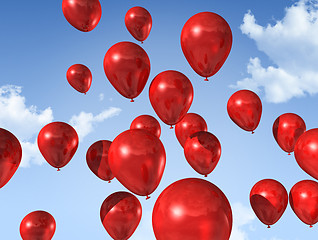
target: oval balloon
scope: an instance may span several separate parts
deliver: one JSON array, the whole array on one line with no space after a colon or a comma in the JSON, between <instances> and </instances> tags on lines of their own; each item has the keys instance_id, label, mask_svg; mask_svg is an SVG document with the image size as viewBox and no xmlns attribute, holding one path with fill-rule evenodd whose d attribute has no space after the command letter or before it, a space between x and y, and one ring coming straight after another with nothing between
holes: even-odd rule
<instances>
[{"instance_id":1,"label":"oval balloon","mask_svg":"<svg viewBox=\"0 0 318 240\"><path fill-rule=\"evenodd\" d=\"M92 80L92 75L90 70L85 65L79 64L74 64L67 70L66 77L69 83L73 88L79 92L86 94L86 93L90 88Z\"/></svg>"},{"instance_id":2,"label":"oval balloon","mask_svg":"<svg viewBox=\"0 0 318 240\"><path fill-rule=\"evenodd\" d=\"M87 151L86 158L88 166L90 169L96 176L105 181L109 181L113 179L114 177L109 166L108 159L108 154L111 143L111 141L105 140L101 140L92 144Z\"/></svg>"},{"instance_id":3,"label":"oval balloon","mask_svg":"<svg viewBox=\"0 0 318 240\"><path fill-rule=\"evenodd\" d=\"M189 136L197 132L202 131L207 131L207 125L204 119L199 115L195 113L187 113L182 119L182 120L175 125L175 133L178 140L182 147L184 147L186 141Z\"/></svg>"},{"instance_id":4,"label":"oval balloon","mask_svg":"<svg viewBox=\"0 0 318 240\"><path fill-rule=\"evenodd\" d=\"M127 29L134 38L142 43L148 37L152 27L152 18L150 14L145 8L141 7L134 7L130 9L129 9L125 16L125 24Z\"/></svg>"},{"instance_id":5,"label":"oval balloon","mask_svg":"<svg viewBox=\"0 0 318 240\"><path fill-rule=\"evenodd\" d=\"M261 116L262 112L262 104L260 98L253 92L249 90L241 90L234 93L229 99L227 105L227 111L231 120L241 128L247 131L252 131L253 134L257 127L260 121Z\"/></svg>"},{"instance_id":6,"label":"oval balloon","mask_svg":"<svg viewBox=\"0 0 318 240\"><path fill-rule=\"evenodd\" d=\"M37 141L39 149L41 153L47 162L52 166L59 169L58 171L68 163L72 158L76 151L78 147L78 136L74 128L68 124L63 122L53 122L48 124L42 128L38 135Z\"/></svg>"},{"instance_id":7,"label":"oval balloon","mask_svg":"<svg viewBox=\"0 0 318 240\"><path fill-rule=\"evenodd\" d=\"M191 17L184 25L181 34L181 45L183 53L191 67L199 75L206 78L212 76L217 73L224 63L230 52L232 44L232 32L227 22L222 17L215 13L209 12L201 12Z\"/></svg>"},{"instance_id":8,"label":"oval balloon","mask_svg":"<svg viewBox=\"0 0 318 240\"><path fill-rule=\"evenodd\" d=\"M149 115L141 115L136 118L135 118L131 124L130 129L143 129L148 131L155 135L159 138L161 134L161 128L159 122L153 117Z\"/></svg>"},{"instance_id":9,"label":"oval balloon","mask_svg":"<svg viewBox=\"0 0 318 240\"><path fill-rule=\"evenodd\" d=\"M276 223L280 218L284 212L287 206L288 202L288 195L286 190L284 186L279 182L275 180L271 179L265 179L256 183L251 190L250 195L250 203L252 208L259 220L270 228L270 226Z\"/></svg>"},{"instance_id":10,"label":"oval balloon","mask_svg":"<svg viewBox=\"0 0 318 240\"><path fill-rule=\"evenodd\" d=\"M22 221L20 225L20 234L23 240L51 240L55 232L56 228L56 224L55 220L51 214L47 212L43 211L34 211L25 216Z\"/></svg>"},{"instance_id":11,"label":"oval balloon","mask_svg":"<svg viewBox=\"0 0 318 240\"><path fill-rule=\"evenodd\" d=\"M133 193L142 196L147 196L148 200L150 194L156 189L159 184L162 177L166 161L166 156L164 147L158 137L148 131L141 129L131 129L133 130L128 130L118 135L114 140L109 150L109 165L114 175L120 183Z\"/></svg>"},{"instance_id":12,"label":"oval balloon","mask_svg":"<svg viewBox=\"0 0 318 240\"><path fill-rule=\"evenodd\" d=\"M289 194L289 199L290 205L292 209L299 219L306 224L311 226L318 222L318 204L317 206L318 198L318 183L314 181L310 180L304 180L295 184L292 188Z\"/></svg>"},{"instance_id":13,"label":"oval balloon","mask_svg":"<svg viewBox=\"0 0 318 240\"><path fill-rule=\"evenodd\" d=\"M22 149L20 143L16 137L10 132L2 128L0 128L0 188L2 188L12 177L18 168L21 161L22 155Z\"/></svg>"},{"instance_id":14,"label":"oval balloon","mask_svg":"<svg viewBox=\"0 0 318 240\"><path fill-rule=\"evenodd\" d=\"M193 100L193 88L191 83L189 79L183 74L177 71L169 70L160 73L154 78L150 86L149 91L149 98L152 106L159 118L165 123L172 126L180 121L185 116L191 105Z\"/></svg>"},{"instance_id":15,"label":"oval balloon","mask_svg":"<svg viewBox=\"0 0 318 240\"><path fill-rule=\"evenodd\" d=\"M200 131L191 135L186 141L184 148L184 154L186 159L190 165L194 170L200 174L205 175L205 177L214 170L220 158L221 154L221 145L219 141L216 136L211 133L204 131Z\"/></svg>"},{"instance_id":16,"label":"oval balloon","mask_svg":"<svg viewBox=\"0 0 318 240\"><path fill-rule=\"evenodd\" d=\"M114 88L123 96L132 100L135 98L141 93L144 88L149 76L150 72L150 62L149 58L147 54L141 47L134 43L128 42L119 42L111 47L106 53L104 59L104 67L105 73L108 79Z\"/></svg>"},{"instance_id":17,"label":"oval balloon","mask_svg":"<svg viewBox=\"0 0 318 240\"><path fill-rule=\"evenodd\" d=\"M141 205L139 201L135 196L130 193L126 192L115 192L106 198L103 203L100 210L100 215L103 226L111 237L116 240L122 240L130 238L138 226L141 219L142 213L142 209Z\"/></svg>"},{"instance_id":18,"label":"oval balloon","mask_svg":"<svg viewBox=\"0 0 318 240\"><path fill-rule=\"evenodd\" d=\"M62 3L62 7L63 13L67 21L74 27L79 30L84 32L88 32L92 30L96 27L100 20L102 12L101 7L99 0L63 0Z\"/></svg>"},{"instance_id":19,"label":"oval balloon","mask_svg":"<svg viewBox=\"0 0 318 240\"><path fill-rule=\"evenodd\" d=\"M232 213L230 205L224 193L215 185L203 179L189 178L174 182L163 191L158 198L154 206L152 216L152 221L154 233L157 240L174 240L178 239L197 240L209 239L228 240L232 229Z\"/></svg>"}]
</instances>

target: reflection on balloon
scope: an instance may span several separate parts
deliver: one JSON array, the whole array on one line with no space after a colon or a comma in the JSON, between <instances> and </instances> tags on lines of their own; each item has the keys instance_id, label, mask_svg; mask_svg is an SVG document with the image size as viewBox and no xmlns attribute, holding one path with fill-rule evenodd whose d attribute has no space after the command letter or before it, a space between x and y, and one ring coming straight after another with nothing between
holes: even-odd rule
<instances>
[{"instance_id":1,"label":"reflection on balloon","mask_svg":"<svg viewBox=\"0 0 318 240\"><path fill-rule=\"evenodd\" d=\"M86 93L90 88L92 80L92 75L90 70L85 65L79 64L73 64L67 71L66 76L69 83L74 89L82 93L86 94Z\"/></svg>"},{"instance_id":2,"label":"reflection on balloon","mask_svg":"<svg viewBox=\"0 0 318 240\"><path fill-rule=\"evenodd\" d=\"M153 117L149 115L141 115L136 118L135 118L131 124L130 129L143 129L148 131L155 135L159 138L161 134L161 128L159 122Z\"/></svg>"}]
</instances>

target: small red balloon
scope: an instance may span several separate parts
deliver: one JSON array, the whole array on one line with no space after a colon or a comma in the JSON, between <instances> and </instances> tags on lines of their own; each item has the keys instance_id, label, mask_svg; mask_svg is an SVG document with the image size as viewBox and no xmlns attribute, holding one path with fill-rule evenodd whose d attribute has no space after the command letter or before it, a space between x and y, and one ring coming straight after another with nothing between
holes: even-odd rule
<instances>
[{"instance_id":1,"label":"small red balloon","mask_svg":"<svg viewBox=\"0 0 318 240\"><path fill-rule=\"evenodd\" d=\"M251 190L250 195L250 203L253 210L260 221L269 227L277 222L280 218L284 212L287 206L288 202L288 195L286 190L284 186L279 182L275 180L271 179L265 179L256 183Z\"/></svg>"},{"instance_id":2,"label":"small red balloon","mask_svg":"<svg viewBox=\"0 0 318 240\"><path fill-rule=\"evenodd\" d=\"M43 211L34 211L25 216L22 221L20 225L20 234L23 240L51 240L55 232L56 228L56 224L55 220L52 215L47 212Z\"/></svg>"},{"instance_id":3,"label":"small red balloon","mask_svg":"<svg viewBox=\"0 0 318 240\"><path fill-rule=\"evenodd\" d=\"M231 120L241 128L247 131L252 131L253 134L257 127L260 121L261 116L262 112L262 104L260 99L257 94L249 90L241 90L234 93L229 99L227 105L227 111Z\"/></svg>"},{"instance_id":4,"label":"small red balloon","mask_svg":"<svg viewBox=\"0 0 318 240\"><path fill-rule=\"evenodd\" d=\"M69 83L73 88L79 92L83 93L87 94L86 93L90 88L92 80L92 75L90 70L85 65L79 64L74 64L67 70L66 77Z\"/></svg>"},{"instance_id":5,"label":"small red balloon","mask_svg":"<svg viewBox=\"0 0 318 240\"><path fill-rule=\"evenodd\" d=\"M101 6L99 0L63 0L62 3L62 7L63 13L67 21L74 27L79 30L84 32L88 32L92 30L96 27L100 20L102 12Z\"/></svg>"},{"instance_id":6,"label":"small red balloon","mask_svg":"<svg viewBox=\"0 0 318 240\"><path fill-rule=\"evenodd\" d=\"M148 131L155 135L159 138L161 134L161 128L159 122L153 117L149 115L142 115L135 118L131 124L130 129L143 129Z\"/></svg>"},{"instance_id":7,"label":"small red balloon","mask_svg":"<svg viewBox=\"0 0 318 240\"><path fill-rule=\"evenodd\" d=\"M102 223L104 227L110 236L115 240L125 240L131 237L134 232L139 224L142 214L142 209L141 205L139 201L135 196L130 193L126 192L115 192L106 198L103 203L100 210L100 215Z\"/></svg>"}]
</instances>

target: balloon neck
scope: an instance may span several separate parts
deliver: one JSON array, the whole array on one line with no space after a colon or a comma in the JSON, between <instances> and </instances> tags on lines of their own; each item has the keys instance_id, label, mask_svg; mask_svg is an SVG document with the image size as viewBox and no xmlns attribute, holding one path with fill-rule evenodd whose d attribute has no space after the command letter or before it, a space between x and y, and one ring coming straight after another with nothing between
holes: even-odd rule
<instances>
[{"instance_id":1,"label":"balloon neck","mask_svg":"<svg viewBox=\"0 0 318 240\"><path fill-rule=\"evenodd\" d=\"M111 183L111 180L109 180L108 183Z\"/></svg>"},{"instance_id":2,"label":"balloon neck","mask_svg":"<svg viewBox=\"0 0 318 240\"><path fill-rule=\"evenodd\" d=\"M86 92L84 92L84 95L86 95Z\"/></svg>"},{"instance_id":3,"label":"balloon neck","mask_svg":"<svg viewBox=\"0 0 318 240\"><path fill-rule=\"evenodd\" d=\"M207 177L209 175L205 174L204 177Z\"/></svg>"},{"instance_id":4,"label":"balloon neck","mask_svg":"<svg viewBox=\"0 0 318 240\"><path fill-rule=\"evenodd\" d=\"M173 125L170 125L170 129L173 129Z\"/></svg>"},{"instance_id":5,"label":"balloon neck","mask_svg":"<svg viewBox=\"0 0 318 240\"><path fill-rule=\"evenodd\" d=\"M141 44L143 44L143 41L141 41Z\"/></svg>"},{"instance_id":6,"label":"balloon neck","mask_svg":"<svg viewBox=\"0 0 318 240\"><path fill-rule=\"evenodd\" d=\"M253 134L256 132L252 131L252 135Z\"/></svg>"},{"instance_id":7,"label":"balloon neck","mask_svg":"<svg viewBox=\"0 0 318 240\"><path fill-rule=\"evenodd\" d=\"M146 200L150 199L150 196L148 194L146 197Z\"/></svg>"},{"instance_id":8,"label":"balloon neck","mask_svg":"<svg viewBox=\"0 0 318 240\"><path fill-rule=\"evenodd\" d=\"M267 228L271 228L269 224Z\"/></svg>"},{"instance_id":9,"label":"balloon neck","mask_svg":"<svg viewBox=\"0 0 318 240\"><path fill-rule=\"evenodd\" d=\"M314 226L310 225L310 229L311 228Z\"/></svg>"},{"instance_id":10,"label":"balloon neck","mask_svg":"<svg viewBox=\"0 0 318 240\"><path fill-rule=\"evenodd\" d=\"M205 81L209 81L207 77L203 80Z\"/></svg>"},{"instance_id":11,"label":"balloon neck","mask_svg":"<svg viewBox=\"0 0 318 240\"><path fill-rule=\"evenodd\" d=\"M60 171L60 168L58 168L57 171Z\"/></svg>"},{"instance_id":12,"label":"balloon neck","mask_svg":"<svg viewBox=\"0 0 318 240\"><path fill-rule=\"evenodd\" d=\"M288 153L288 155L291 155L291 153Z\"/></svg>"},{"instance_id":13,"label":"balloon neck","mask_svg":"<svg viewBox=\"0 0 318 240\"><path fill-rule=\"evenodd\" d=\"M134 102L134 100L132 98L130 102Z\"/></svg>"}]
</instances>

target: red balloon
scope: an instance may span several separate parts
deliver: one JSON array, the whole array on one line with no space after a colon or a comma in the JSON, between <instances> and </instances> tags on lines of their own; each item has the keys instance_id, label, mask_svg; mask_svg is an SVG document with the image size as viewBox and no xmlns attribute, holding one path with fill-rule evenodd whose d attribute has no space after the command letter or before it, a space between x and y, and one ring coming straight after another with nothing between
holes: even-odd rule
<instances>
[{"instance_id":1,"label":"red balloon","mask_svg":"<svg viewBox=\"0 0 318 240\"><path fill-rule=\"evenodd\" d=\"M207 131L207 125L205 121L200 115L193 113L187 113L182 119L182 120L175 125L175 133L178 140L182 147L184 147L186 141L189 136L197 132L202 131Z\"/></svg>"},{"instance_id":2,"label":"red balloon","mask_svg":"<svg viewBox=\"0 0 318 240\"><path fill-rule=\"evenodd\" d=\"M149 115L142 115L135 118L131 124L130 129L143 129L148 131L155 135L159 138L161 134L161 128L159 122L153 117Z\"/></svg>"},{"instance_id":3,"label":"red balloon","mask_svg":"<svg viewBox=\"0 0 318 240\"><path fill-rule=\"evenodd\" d=\"M200 131L191 135L187 140L184 147L184 151L185 157L188 162L194 170L203 175L205 175L205 177L214 170L220 158L221 154L221 145L218 139L211 133L204 131Z\"/></svg>"},{"instance_id":4,"label":"red balloon","mask_svg":"<svg viewBox=\"0 0 318 240\"><path fill-rule=\"evenodd\" d=\"M166 160L166 156L164 147L158 137L148 131L141 129L131 129L133 130L128 130L122 133L115 138L109 150L109 164L112 171L117 180L129 190L134 193L141 196L147 196L148 200L150 194L156 189L160 182L164 171Z\"/></svg>"},{"instance_id":5,"label":"red balloon","mask_svg":"<svg viewBox=\"0 0 318 240\"><path fill-rule=\"evenodd\" d=\"M295 145L294 152L295 157L298 164L303 170L311 176L318 180L318 128L314 128L316 129L311 129L303 133L298 139Z\"/></svg>"},{"instance_id":6,"label":"red balloon","mask_svg":"<svg viewBox=\"0 0 318 240\"><path fill-rule=\"evenodd\" d=\"M133 103L133 98L137 97L141 93L144 88L149 76L150 72L150 62L149 58L147 54L141 47L134 43L128 42L119 42L111 47L105 54L104 63L104 67L105 73L108 79L114 88L123 96L130 99Z\"/></svg>"},{"instance_id":7,"label":"red balloon","mask_svg":"<svg viewBox=\"0 0 318 240\"><path fill-rule=\"evenodd\" d=\"M10 132L2 128L0 128L0 188L2 188L12 177L18 168L21 161L22 155L22 149L20 143L16 137Z\"/></svg>"},{"instance_id":8,"label":"red balloon","mask_svg":"<svg viewBox=\"0 0 318 240\"><path fill-rule=\"evenodd\" d=\"M85 65L79 64L73 64L67 71L66 76L69 83L74 89L82 93L86 94L86 93L89 89L91 85L92 79L92 75L90 70Z\"/></svg>"},{"instance_id":9,"label":"red balloon","mask_svg":"<svg viewBox=\"0 0 318 240\"><path fill-rule=\"evenodd\" d=\"M230 205L224 193L216 186L210 182L202 179L190 178L174 182L163 191L158 198L154 206L152 217L152 221L154 233L157 240L174 240L178 239L195 240L205 240L210 239L225 240L229 239L232 227L232 213Z\"/></svg>"},{"instance_id":10,"label":"red balloon","mask_svg":"<svg viewBox=\"0 0 318 240\"><path fill-rule=\"evenodd\" d=\"M300 220L306 224L311 226L318 222L318 183L314 181L310 180L304 180L295 184L292 188L289 194L289 199L290 205L292 209Z\"/></svg>"},{"instance_id":11,"label":"red balloon","mask_svg":"<svg viewBox=\"0 0 318 240\"><path fill-rule=\"evenodd\" d=\"M71 159L75 153L77 149L78 145L78 136L74 128L68 124L63 122L53 122L48 124L42 128L38 135L37 141L39 149L41 153L47 162L52 166L59 169L65 166Z\"/></svg>"},{"instance_id":12,"label":"red balloon","mask_svg":"<svg viewBox=\"0 0 318 240\"><path fill-rule=\"evenodd\" d=\"M142 209L141 205L139 201L135 196L130 193L126 192L115 192L106 198L103 203L100 210L100 215L102 223L104 227L110 236L115 240L125 240L129 238L133 234L140 222L142 214Z\"/></svg>"},{"instance_id":13,"label":"red balloon","mask_svg":"<svg viewBox=\"0 0 318 240\"><path fill-rule=\"evenodd\" d=\"M261 116L262 112L262 105L261 101L258 96L254 92L247 90L241 90L234 93L229 99L227 105L227 109L229 116L233 122L243 129L247 131L252 131L253 134L257 127L260 121Z\"/></svg>"},{"instance_id":14,"label":"red balloon","mask_svg":"<svg viewBox=\"0 0 318 240\"><path fill-rule=\"evenodd\" d=\"M201 12L191 17L184 25L181 34L181 44L182 50L188 62L195 72L201 76L207 78L217 73L224 63L230 52L232 44L232 32L227 22L219 15L211 12Z\"/></svg>"},{"instance_id":15,"label":"red balloon","mask_svg":"<svg viewBox=\"0 0 318 240\"><path fill-rule=\"evenodd\" d=\"M92 30L96 27L100 20L102 12L101 7L99 0L63 0L62 5L62 7L63 13L67 21L74 27L79 30L84 32L88 32Z\"/></svg>"},{"instance_id":16,"label":"red balloon","mask_svg":"<svg viewBox=\"0 0 318 240\"><path fill-rule=\"evenodd\" d=\"M286 113L281 115L275 120L275 121L273 125L273 134L276 141L281 148L281 149L290 154L290 153L294 151L295 144L300 135L306 131L306 127L305 123L301 117L296 114L292 113Z\"/></svg>"},{"instance_id":17,"label":"red balloon","mask_svg":"<svg viewBox=\"0 0 318 240\"><path fill-rule=\"evenodd\" d=\"M114 177L109 166L108 159L108 154L111 143L111 141L105 140L101 140L92 144L89 148L86 155L87 164L90 169L96 176L105 181L109 181L110 182Z\"/></svg>"},{"instance_id":18,"label":"red balloon","mask_svg":"<svg viewBox=\"0 0 318 240\"><path fill-rule=\"evenodd\" d=\"M268 226L268 228L279 220L286 208L288 203L288 195L286 190L284 186L279 182L275 180L271 179L265 179L256 183L251 190L250 195L250 203L254 212L261 222Z\"/></svg>"},{"instance_id":19,"label":"red balloon","mask_svg":"<svg viewBox=\"0 0 318 240\"><path fill-rule=\"evenodd\" d=\"M152 27L152 18L150 14L145 8L139 7L134 7L130 9L129 9L125 16L125 24L127 29L134 38L142 43L148 37Z\"/></svg>"},{"instance_id":20,"label":"red balloon","mask_svg":"<svg viewBox=\"0 0 318 240\"><path fill-rule=\"evenodd\" d=\"M34 211L25 216L22 221L20 225L20 234L23 240L51 240L55 232L56 228L56 224L55 220L52 215L47 212L43 211Z\"/></svg>"},{"instance_id":21,"label":"red balloon","mask_svg":"<svg viewBox=\"0 0 318 240\"><path fill-rule=\"evenodd\" d=\"M165 123L172 126L180 121L185 116L191 105L193 100L193 88L191 83L189 79L183 74L177 71L169 70L160 73L154 78L150 86L149 91L149 96L151 104L160 119Z\"/></svg>"}]
</instances>

